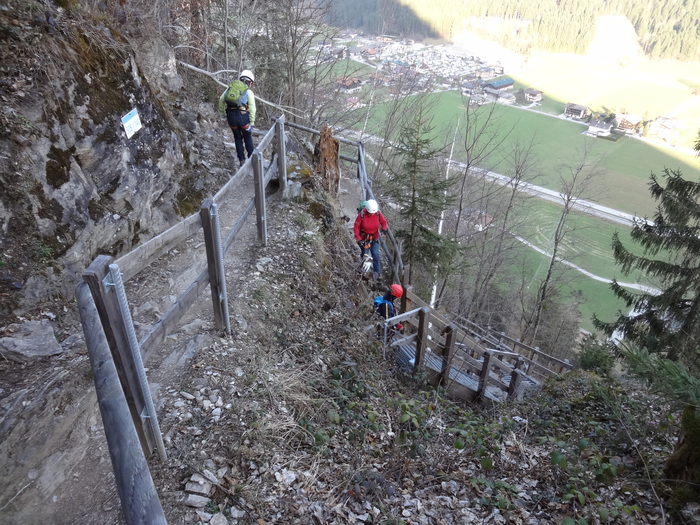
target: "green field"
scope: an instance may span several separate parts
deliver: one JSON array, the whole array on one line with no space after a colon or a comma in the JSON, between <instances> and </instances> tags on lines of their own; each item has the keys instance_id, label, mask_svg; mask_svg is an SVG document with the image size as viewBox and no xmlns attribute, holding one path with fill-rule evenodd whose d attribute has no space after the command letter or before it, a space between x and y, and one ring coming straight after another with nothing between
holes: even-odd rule
<instances>
[{"instance_id":1,"label":"green field","mask_svg":"<svg viewBox=\"0 0 700 525\"><path fill-rule=\"evenodd\" d=\"M650 216L656 207L649 195L647 186L650 173L660 174L665 167L681 170L687 179L700 180L699 160L691 155L665 149L660 149L638 140L624 137L615 142L603 139L592 138L581 134L587 127L579 123L508 106L498 106L495 113L504 141L504 152L514 141L527 142L532 138L535 143L534 150L538 160L539 175L532 183L554 190L559 190L558 180L562 172L562 164L576 160L586 145L591 146L591 154L602 171L591 191L590 199L609 207L640 216ZM461 113L465 111L463 97L453 91L435 94L419 95L427 98L433 110L436 133L451 137ZM375 129L381 125L391 107L387 103L373 107L372 119ZM497 172L509 174L509 167L499 159L495 157L487 167ZM464 152L458 139L455 149L454 159L459 161ZM486 106L469 110L485 115L490 109Z\"/></svg>"},{"instance_id":2,"label":"green field","mask_svg":"<svg viewBox=\"0 0 700 525\"><path fill-rule=\"evenodd\" d=\"M581 315L580 326L590 332L595 332L592 322L592 317L595 313L601 320L611 321L615 318L618 311L627 311L625 304L614 296L608 283L603 282L589 278L573 269L568 268L564 278L565 283L561 287L563 297L569 296L575 292L580 292L582 299L579 309ZM524 245L522 245L521 255L519 262L524 264L525 269L529 269L532 274L532 285L529 290L534 293L536 285L545 275L547 259ZM519 267L512 271L520 271Z\"/></svg>"}]
</instances>

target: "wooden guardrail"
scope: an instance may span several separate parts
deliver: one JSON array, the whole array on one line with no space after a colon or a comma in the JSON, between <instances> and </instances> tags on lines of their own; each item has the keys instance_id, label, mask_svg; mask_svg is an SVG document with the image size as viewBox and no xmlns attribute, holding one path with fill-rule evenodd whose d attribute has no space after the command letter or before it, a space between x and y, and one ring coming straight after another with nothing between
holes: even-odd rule
<instances>
[{"instance_id":1,"label":"wooden guardrail","mask_svg":"<svg viewBox=\"0 0 700 525\"><path fill-rule=\"evenodd\" d=\"M153 352L177 327L180 320L209 285L216 329L230 331L223 262L223 257L230 249L251 213L255 209L258 237L263 245L267 244L267 221L265 189L272 178L277 176L282 192L287 185L285 143L285 125L318 135L320 131L289 123L281 116L259 142L253 154L217 193L204 201L199 211L117 259L103 255L96 257L83 274L83 282L76 290L76 297L83 316L83 328L95 374L96 389L127 525L165 524L160 503L153 487L145 457L157 447L162 459L166 457L143 366ZM137 341L123 284L185 241L201 232L204 238L206 261L197 271L193 281L141 340ZM244 207L227 233L222 236L219 230L219 207L224 205L234 191L253 171L254 195ZM344 160L357 163L357 176L362 182L363 198L374 198L364 167L364 152L361 143L338 138L341 143L356 148L357 157L340 156ZM400 280L402 265L399 246L390 234L391 244L382 246L393 265L394 278ZM264 172L263 151L274 145L268 168ZM134 426L125 429L126 413L130 414ZM112 399L118 392L120 400ZM139 442L141 451L135 450Z\"/></svg>"},{"instance_id":2,"label":"wooden guardrail","mask_svg":"<svg viewBox=\"0 0 700 525\"><path fill-rule=\"evenodd\" d=\"M209 284L211 291L216 329L229 330L223 256L230 249L251 213L255 209L258 239L267 245L267 225L265 189L272 178L277 175L282 191L286 188L285 121L282 115L260 141L252 156L214 196L205 200L200 210L116 260L109 256L99 255L82 274L84 282L75 289L93 369L100 408L127 525L165 523L160 503L153 487L145 457L157 447L162 459L166 457L143 366L156 347L177 328L178 323ZM207 261L198 272L194 280L140 341L136 340L123 283L135 277L139 272L200 231L203 235ZM218 209L253 171L254 193L223 240L219 232ZM276 146L265 172L262 154L271 145ZM126 425L126 413L130 414L133 426Z\"/></svg>"},{"instance_id":3,"label":"wooden guardrail","mask_svg":"<svg viewBox=\"0 0 700 525\"><path fill-rule=\"evenodd\" d=\"M496 351L518 355L525 359L525 372L536 379L540 380L569 371L573 368L573 365L543 352L538 348L527 345L500 332L495 331L480 326L463 318L459 317L450 322L444 317L436 313L436 324L444 326L453 321L459 329L481 346ZM403 309L411 308L415 305L429 307L429 305L409 289L405 295Z\"/></svg>"},{"instance_id":4,"label":"wooden guardrail","mask_svg":"<svg viewBox=\"0 0 700 525\"><path fill-rule=\"evenodd\" d=\"M570 370L572 366L538 350L518 342L501 334L491 335L483 330L466 329L464 325L449 321L408 289L402 299L402 309L409 311L378 323L386 347L400 347L415 344L414 371L426 369L426 357L428 353L439 358L441 365L434 375L435 382L449 389L458 380L450 379L452 375L464 374L468 377L473 377L473 389L478 399L489 397L489 388L494 388L503 392L508 399L517 396L523 380L529 380L534 384L544 379ZM403 323L405 335L396 333L390 343L387 335L397 323ZM505 343L512 343L511 348Z\"/></svg>"}]
</instances>

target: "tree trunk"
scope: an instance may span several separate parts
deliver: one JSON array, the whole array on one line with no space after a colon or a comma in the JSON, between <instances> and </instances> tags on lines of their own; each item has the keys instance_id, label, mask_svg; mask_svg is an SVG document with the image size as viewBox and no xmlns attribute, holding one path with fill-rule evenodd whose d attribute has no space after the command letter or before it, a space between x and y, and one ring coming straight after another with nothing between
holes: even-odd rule
<instances>
[{"instance_id":1,"label":"tree trunk","mask_svg":"<svg viewBox=\"0 0 700 525\"><path fill-rule=\"evenodd\" d=\"M326 125L321 129L319 141L316 146L314 152L314 162L315 170L321 177L322 187L332 195L337 195L339 190L340 171L339 162L339 141L332 136L331 128Z\"/></svg>"},{"instance_id":2,"label":"tree trunk","mask_svg":"<svg viewBox=\"0 0 700 525\"><path fill-rule=\"evenodd\" d=\"M669 505L676 510L680 510L688 503L693 502L700 503L700 410L692 406L686 406L683 412L681 420L681 432L676 450L666 461L665 476L669 481L672 490Z\"/></svg>"}]
</instances>

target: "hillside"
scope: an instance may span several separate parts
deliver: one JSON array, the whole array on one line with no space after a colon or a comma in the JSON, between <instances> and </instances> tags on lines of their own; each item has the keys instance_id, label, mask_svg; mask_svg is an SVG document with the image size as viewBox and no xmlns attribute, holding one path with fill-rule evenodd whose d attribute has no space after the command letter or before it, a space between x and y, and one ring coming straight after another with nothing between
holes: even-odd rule
<instances>
[{"instance_id":1,"label":"hillside","mask_svg":"<svg viewBox=\"0 0 700 525\"><path fill-rule=\"evenodd\" d=\"M287 201L271 190L268 209L269 245L262 247L249 223L226 261L233 335L225 338L212 327L210 299L205 292L178 329L147 363L169 459L148 458L168 523L252 524L303 523L463 524L468 523L582 523L692 523L694 508L672 519L663 482L663 462L674 448L678 425L663 402L639 384L578 371L547 383L541 394L518 403L486 408L455 403L396 365L391 352L385 354L371 331L370 295L354 273L356 246L346 237L346 218L335 197L322 193L311 178L303 180L303 197ZM231 133L214 110L212 96L218 88L176 66L174 48L141 25L132 11L127 26L113 10L94 17L58 8L52 2L26 4L16 1L0 11L3 75L1 153L2 338L16 339L19 327L35 321L49 327L54 353L19 361L0 359L0 523L12 525L32 523L107 525L123 522L72 289L96 254L120 255L191 213L228 178L234 161L226 147ZM202 256L202 241L193 239L138 277L131 299L141 332L171 303L175 291ZM139 108L145 128L130 141L123 135L120 118L135 105ZM185 495L186 483L197 473L210 480L204 501ZM295 142L287 151L305 174L312 170L306 148Z\"/></svg>"}]
</instances>

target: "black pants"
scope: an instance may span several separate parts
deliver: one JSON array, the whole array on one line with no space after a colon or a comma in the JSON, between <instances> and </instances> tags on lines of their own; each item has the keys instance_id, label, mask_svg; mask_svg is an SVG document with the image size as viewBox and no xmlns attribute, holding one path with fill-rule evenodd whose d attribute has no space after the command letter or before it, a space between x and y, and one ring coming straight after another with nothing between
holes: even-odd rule
<instances>
[{"instance_id":1,"label":"black pants","mask_svg":"<svg viewBox=\"0 0 700 525\"><path fill-rule=\"evenodd\" d=\"M235 108L227 108L226 114L228 123L232 130L234 137L237 155L241 165L245 161L246 157L251 157L254 150L251 127L249 123L249 113L243 108L239 109Z\"/></svg>"},{"instance_id":2,"label":"black pants","mask_svg":"<svg viewBox=\"0 0 700 525\"><path fill-rule=\"evenodd\" d=\"M251 157L254 150L254 148L251 129L245 130L238 128L232 128L232 130L234 137L237 155L241 164L245 163L245 159Z\"/></svg>"}]
</instances>

